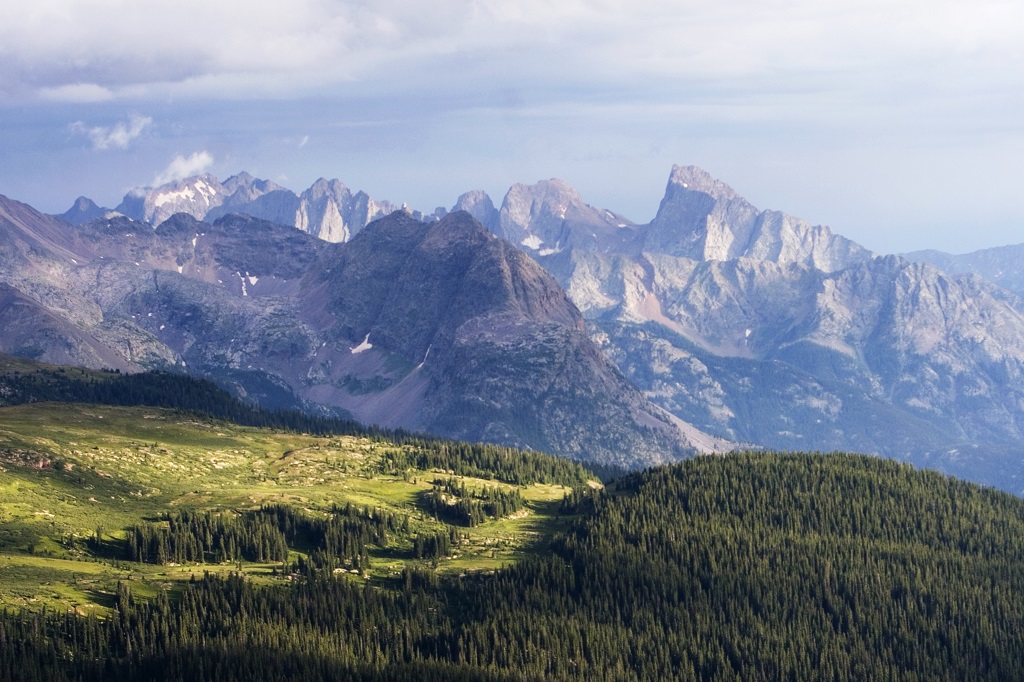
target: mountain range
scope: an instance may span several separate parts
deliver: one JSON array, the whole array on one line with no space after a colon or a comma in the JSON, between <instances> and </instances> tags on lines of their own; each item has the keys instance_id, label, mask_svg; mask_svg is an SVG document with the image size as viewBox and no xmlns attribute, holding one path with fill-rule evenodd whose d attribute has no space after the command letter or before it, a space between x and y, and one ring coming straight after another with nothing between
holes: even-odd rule
<instances>
[{"instance_id":1,"label":"mountain range","mask_svg":"<svg viewBox=\"0 0 1024 682\"><path fill-rule=\"evenodd\" d=\"M466 192L447 210L418 214L349 190L339 181L320 180L300 195L242 173L222 183L207 175L130 193L116 209L102 209L82 197L58 222L6 201L4 227L32 212L30 222L52 258L7 269L4 315L21 320L2 341L11 352L127 369L173 363L212 376L254 399L280 405L326 405L367 420L632 465L665 461L693 451L717 451L739 442L784 449L850 450L894 457L1019 492L1024 482L1024 304L1016 293L967 270L874 253L830 230L775 211L762 211L698 167L673 167L657 216L645 225L587 203L569 184L555 179L511 187L498 207L483 190ZM32 338L30 320L46 331Z\"/></svg>"},{"instance_id":2,"label":"mountain range","mask_svg":"<svg viewBox=\"0 0 1024 682\"><path fill-rule=\"evenodd\" d=\"M257 179L244 171L222 182L209 174L191 177L156 188L139 188L128 192L115 209L102 208L86 197L79 197L70 209L59 217L76 226L105 216L120 215L157 227L178 212L211 222L230 213L245 214L280 224L294 226L327 242L346 242L373 219L381 218L401 208L387 201L375 201L362 191L353 192L338 180L319 179L307 190L297 194L270 181ZM440 208L434 218L444 217L444 210ZM413 216L422 220L426 216L412 211Z\"/></svg>"},{"instance_id":3,"label":"mountain range","mask_svg":"<svg viewBox=\"0 0 1024 682\"><path fill-rule=\"evenodd\" d=\"M894 256L879 256L822 226L814 226L782 213L756 209L725 184L696 167L674 167L655 219L638 227L582 202L577 194L551 180L506 198L499 227L554 274L591 323L593 337L648 398L682 419L720 437L782 449L852 450L894 457L1020 491L1024 353L1024 306L1017 295L975 275L951 275L935 267Z\"/></svg>"},{"instance_id":4,"label":"mountain range","mask_svg":"<svg viewBox=\"0 0 1024 682\"><path fill-rule=\"evenodd\" d=\"M329 243L299 230L235 213L208 224L180 211L156 227L117 214L75 227L6 198L0 201L0 254L7 276L0 309L2 351L49 361L127 370L175 365L226 384L241 395L271 407L302 407L353 416L364 422L438 433L466 439L513 444L606 463L631 466L677 459L695 451L700 434L648 401L592 343L581 315L555 281L530 258L483 228L464 211L427 223L399 210L373 223L346 243Z\"/></svg>"}]
</instances>

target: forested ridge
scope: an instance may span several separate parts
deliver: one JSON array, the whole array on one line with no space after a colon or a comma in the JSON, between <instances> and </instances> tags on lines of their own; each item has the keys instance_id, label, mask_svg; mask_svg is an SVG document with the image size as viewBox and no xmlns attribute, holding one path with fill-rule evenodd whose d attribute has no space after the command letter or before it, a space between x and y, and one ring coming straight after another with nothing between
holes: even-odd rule
<instances>
[{"instance_id":1,"label":"forested ridge","mask_svg":"<svg viewBox=\"0 0 1024 682\"><path fill-rule=\"evenodd\" d=\"M108 619L51 613L7 612L0 620L0 677L21 680L338 680L464 679L468 680L861 679L1024 679L1024 500L882 459L850 455L748 453L696 459L631 475L598 492L581 487L562 503L563 514L575 516L570 527L527 559L495 572L442 577L430 570L407 570L393 580L362 585L310 561L290 568L295 578L288 586L257 587L241 576L197 578L176 598L138 599L122 584ZM323 542L300 515L269 508L251 517L257 533ZM217 520L197 517L179 525L178 532L213 533ZM337 513L338 521L365 518L357 509ZM373 543L371 526L351 526ZM455 486L441 480L439 494Z\"/></svg>"}]
</instances>

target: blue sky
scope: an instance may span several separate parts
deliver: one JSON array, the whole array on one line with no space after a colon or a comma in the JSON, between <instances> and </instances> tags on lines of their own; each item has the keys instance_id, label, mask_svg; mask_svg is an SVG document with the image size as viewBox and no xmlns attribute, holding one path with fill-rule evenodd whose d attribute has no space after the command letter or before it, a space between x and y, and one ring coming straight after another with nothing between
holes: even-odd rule
<instances>
[{"instance_id":1,"label":"blue sky","mask_svg":"<svg viewBox=\"0 0 1024 682\"><path fill-rule=\"evenodd\" d=\"M882 252L932 247L957 252L1024 241L1019 205L1024 168L1024 5L993 0L675 1L635 2L434 0L430 2L298 0L272 8L246 1L10 0L0 10L0 192L53 213L65 210L80 193L112 207L129 188L207 170L223 178L242 169L300 191L321 176L339 178L354 189L425 210L451 205L462 191L485 188L498 203L510 184L557 176L576 186L587 201L644 222L655 215L672 163L701 165L762 208L774 208L823 224Z\"/></svg>"}]
</instances>

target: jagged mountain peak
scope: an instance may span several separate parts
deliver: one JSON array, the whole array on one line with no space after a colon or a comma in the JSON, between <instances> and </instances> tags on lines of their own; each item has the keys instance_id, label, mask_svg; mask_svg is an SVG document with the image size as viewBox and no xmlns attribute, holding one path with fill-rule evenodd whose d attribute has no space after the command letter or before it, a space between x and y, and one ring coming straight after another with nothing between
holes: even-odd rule
<instances>
[{"instance_id":1,"label":"jagged mountain peak","mask_svg":"<svg viewBox=\"0 0 1024 682\"><path fill-rule=\"evenodd\" d=\"M869 258L874 254L854 242L834 233L827 227L810 223L777 211L760 211L728 185L718 180L699 167L675 165L673 169L657 214L647 230L644 247L646 251L702 261L722 261L741 258L800 263L825 271L832 271Z\"/></svg>"},{"instance_id":2,"label":"jagged mountain peak","mask_svg":"<svg viewBox=\"0 0 1024 682\"><path fill-rule=\"evenodd\" d=\"M89 198L83 196L79 196L68 210L64 213L57 216L64 221L76 226L84 224L103 216L109 211L99 206Z\"/></svg>"},{"instance_id":3,"label":"jagged mountain peak","mask_svg":"<svg viewBox=\"0 0 1024 682\"><path fill-rule=\"evenodd\" d=\"M233 184L252 184L258 180L253 175L243 169L223 182L226 187Z\"/></svg>"},{"instance_id":4,"label":"jagged mountain peak","mask_svg":"<svg viewBox=\"0 0 1024 682\"><path fill-rule=\"evenodd\" d=\"M702 192L719 201L730 201L742 198L731 186L716 178L700 167L695 165L684 165L673 164L668 183L669 187L676 186L695 192Z\"/></svg>"},{"instance_id":5,"label":"jagged mountain peak","mask_svg":"<svg viewBox=\"0 0 1024 682\"><path fill-rule=\"evenodd\" d=\"M163 195L169 192L176 192L191 189L197 192L201 196L212 196L217 190L225 188L216 177L209 173L204 173L172 181L156 188L159 194Z\"/></svg>"},{"instance_id":6,"label":"jagged mountain peak","mask_svg":"<svg viewBox=\"0 0 1024 682\"><path fill-rule=\"evenodd\" d=\"M492 200L485 190L480 189L476 189L465 192L459 196L452 211L465 210L462 206L481 204L490 205L493 209L494 205Z\"/></svg>"},{"instance_id":7,"label":"jagged mountain peak","mask_svg":"<svg viewBox=\"0 0 1024 682\"><path fill-rule=\"evenodd\" d=\"M83 247L77 231L59 218L41 213L29 205L0 195L0 265L17 260L34 261L44 253L56 254L62 260L71 263L76 259L87 259L93 255L87 247Z\"/></svg>"},{"instance_id":8,"label":"jagged mountain peak","mask_svg":"<svg viewBox=\"0 0 1024 682\"><path fill-rule=\"evenodd\" d=\"M320 177L302 194L317 198L329 195L340 196L343 194L351 194L351 192L343 182L337 179L328 179Z\"/></svg>"},{"instance_id":9,"label":"jagged mountain peak","mask_svg":"<svg viewBox=\"0 0 1024 682\"><path fill-rule=\"evenodd\" d=\"M247 172L243 171L227 178L222 184L229 193L233 194L239 190L247 191L258 190L262 191L259 185L264 185L269 184L269 181L261 181L256 178Z\"/></svg>"},{"instance_id":10,"label":"jagged mountain peak","mask_svg":"<svg viewBox=\"0 0 1024 682\"><path fill-rule=\"evenodd\" d=\"M133 189L127 193L116 211L135 219L158 225L175 213L187 213L199 219L204 218L211 209L221 205L230 194L217 178L207 172L167 183L156 188L146 187Z\"/></svg>"},{"instance_id":11,"label":"jagged mountain peak","mask_svg":"<svg viewBox=\"0 0 1024 682\"><path fill-rule=\"evenodd\" d=\"M540 181L532 185L518 184L512 186L504 198L499 215L497 234L522 246L534 257L550 257L571 249L601 249L620 244L633 234L623 235L622 228L632 228L634 223L619 214L587 204L576 189L564 181L555 178Z\"/></svg>"},{"instance_id":12,"label":"jagged mountain peak","mask_svg":"<svg viewBox=\"0 0 1024 682\"><path fill-rule=\"evenodd\" d=\"M485 311L540 311L544 308L531 298L537 291L529 282L542 281L550 285L543 296L556 296L562 302L560 312L552 313L561 322L576 328L579 315L558 286L537 264L487 230L467 212L456 211L433 223L423 223L403 211L397 211L370 224L341 249L341 267L323 267L324 275L314 274L314 280L327 279L331 293L330 313L346 321L345 335L354 337L371 330L380 343L411 358L425 354L431 345L438 343L438 329L447 326L449 335L464 323ZM487 334L501 334L496 327ZM443 340L444 345L452 343L450 337ZM390 292L381 298L381 289Z\"/></svg>"},{"instance_id":13,"label":"jagged mountain peak","mask_svg":"<svg viewBox=\"0 0 1024 682\"><path fill-rule=\"evenodd\" d=\"M332 322L333 335L350 343L323 366L336 384L347 375L349 383L372 381L390 386L371 401L341 397L343 406L369 422L384 420L467 438L514 443L557 452L587 452L592 458L608 456L602 442L616 441L623 445L615 457L625 457L632 463L670 459L685 452L680 428L667 414L652 408L589 341L581 314L552 277L524 253L489 232L467 212L457 210L434 223L422 223L401 210L367 226L348 243L327 248L300 288L301 292L324 292L310 298L304 319ZM368 373L375 367L405 368L397 375ZM505 407L511 404L524 406L517 412Z\"/></svg>"},{"instance_id":14,"label":"jagged mountain peak","mask_svg":"<svg viewBox=\"0 0 1024 682\"><path fill-rule=\"evenodd\" d=\"M376 201L361 191L353 193L341 180L320 178L299 195L269 180L259 179L247 172L242 171L221 182L209 173L173 181L157 187L139 187L128 192L116 211L137 220L157 226L176 213L186 213L200 220L213 221L230 213L244 214L285 225L293 226L329 242L343 242L348 240L368 223L389 213L398 207L388 201ZM105 208L78 219L80 211L74 207L62 217L77 225L106 214ZM425 217L414 210L414 216Z\"/></svg>"},{"instance_id":15,"label":"jagged mountain peak","mask_svg":"<svg viewBox=\"0 0 1024 682\"><path fill-rule=\"evenodd\" d=\"M514 195L521 194L545 201L564 199L576 203L582 203L582 199L576 189L567 182L558 178L551 178L539 180L533 184L517 183L510 188L509 194Z\"/></svg>"},{"instance_id":16,"label":"jagged mountain peak","mask_svg":"<svg viewBox=\"0 0 1024 682\"><path fill-rule=\"evenodd\" d=\"M903 254L910 260L929 262L947 272L956 273L974 273L1024 297L1024 244L1013 244L956 255L934 250L926 250Z\"/></svg>"},{"instance_id":17,"label":"jagged mountain peak","mask_svg":"<svg viewBox=\"0 0 1024 682\"><path fill-rule=\"evenodd\" d=\"M432 225L427 235L435 235L439 238L451 241L462 240L476 243L482 240L493 240L497 237L486 229L484 225L473 217L469 212L460 210L449 213Z\"/></svg>"},{"instance_id":18,"label":"jagged mountain peak","mask_svg":"<svg viewBox=\"0 0 1024 682\"><path fill-rule=\"evenodd\" d=\"M479 222L490 230L496 232L499 225L499 214L489 195L484 190L472 190L459 196L451 212L463 211L467 212Z\"/></svg>"},{"instance_id":19,"label":"jagged mountain peak","mask_svg":"<svg viewBox=\"0 0 1024 682\"><path fill-rule=\"evenodd\" d=\"M556 216L563 220L569 208L577 209L585 205L578 191L566 182L556 178L542 180L530 185L519 183L512 185L503 201L502 210L508 221L517 225L525 226L540 216Z\"/></svg>"},{"instance_id":20,"label":"jagged mountain peak","mask_svg":"<svg viewBox=\"0 0 1024 682\"><path fill-rule=\"evenodd\" d=\"M246 171L242 171L226 179L222 184L226 191L234 197L241 191L242 195L251 199L270 192L284 189L284 188L270 180L256 178Z\"/></svg>"}]
</instances>

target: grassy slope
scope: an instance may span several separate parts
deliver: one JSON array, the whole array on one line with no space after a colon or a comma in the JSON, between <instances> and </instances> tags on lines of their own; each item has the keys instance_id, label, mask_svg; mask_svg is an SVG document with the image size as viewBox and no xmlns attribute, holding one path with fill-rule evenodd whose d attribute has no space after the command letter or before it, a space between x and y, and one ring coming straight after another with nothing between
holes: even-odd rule
<instances>
[{"instance_id":1,"label":"grassy slope","mask_svg":"<svg viewBox=\"0 0 1024 682\"><path fill-rule=\"evenodd\" d=\"M125 408L70 404L38 403L0 409L0 604L11 606L74 608L80 611L103 610L119 580L132 580L135 592L152 594L203 572L236 570L236 565L153 566L95 557L85 551L83 539L100 529L107 540L122 537L124 528L176 508L211 510L239 510L283 502L314 512L349 502L359 506L379 507L410 516L412 532L440 530L443 526L415 506L419 495L429 489L435 473L411 470L403 476L381 474L380 455L396 445L357 437L320 438L201 420L187 414L153 408ZM529 503L525 513L462 530L470 536L455 555L440 562L437 571L491 570L518 557L534 540L552 533L564 523L555 514L566 488L553 485L532 485L520 490ZM413 561L404 550L410 539L401 537L393 547L375 552L367 579L385 579ZM272 565L248 564L242 569L259 581L282 580L271 575ZM485 482L465 479L469 488Z\"/></svg>"}]
</instances>

